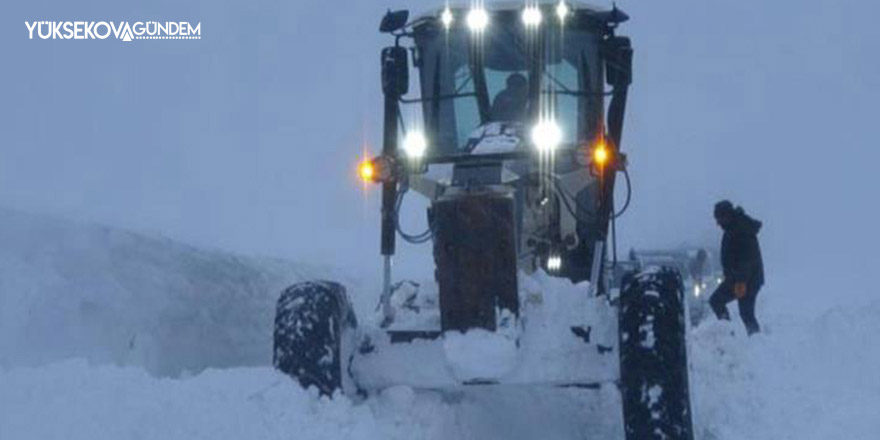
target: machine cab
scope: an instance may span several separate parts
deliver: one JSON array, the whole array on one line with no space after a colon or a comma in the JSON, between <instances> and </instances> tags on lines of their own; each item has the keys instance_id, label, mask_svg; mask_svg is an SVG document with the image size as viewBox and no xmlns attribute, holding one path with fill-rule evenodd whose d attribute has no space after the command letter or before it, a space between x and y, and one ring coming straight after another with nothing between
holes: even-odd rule
<instances>
[{"instance_id":1,"label":"machine cab","mask_svg":"<svg viewBox=\"0 0 880 440\"><path fill-rule=\"evenodd\" d=\"M562 1L547 3L503 3L491 6L444 7L409 21L405 11L387 13L381 28L396 37L396 45L383 49L382 60L385 103L385 135L382 155L366 165L370 180L383 182L383 256L393 255L399 195L411 189L429 198L438 214L441 201L464 191L493 191L511 198L518 269L530 273L540 268L578 282L596 277L613 209L614 174L621 169L619 144L630 71L631 50L628 38L615 36L616 26L629 18L618 9L601 10L578 3ZM404 238L415 242L436 241L438 228L433 223L424 234ZM451 164L451 173L440 176L431 173L432 165ZM410 93L410 71L417 78L418 88Z\"/></svg>"},{"instance_id":2,"label":"machine cab","mask_svg":"<svg viewBox=\"0 0 880 440\"><path fill-rule=\"evenodd\" d=\"M413 29L415 45L414 63L418 68L424 133L431 147L425 158L482 152L477 148L486 133L505 133L519 141L504 144L509 148L533 147L547 149L578 145L595 139L603 130L603 65L599 50L605 34L605 22L567 2L525 7L521 5L491 9L446 8L423 17ZM485 152L495 152L500 146L496 144Z\"/></svg>"}]
</instances>

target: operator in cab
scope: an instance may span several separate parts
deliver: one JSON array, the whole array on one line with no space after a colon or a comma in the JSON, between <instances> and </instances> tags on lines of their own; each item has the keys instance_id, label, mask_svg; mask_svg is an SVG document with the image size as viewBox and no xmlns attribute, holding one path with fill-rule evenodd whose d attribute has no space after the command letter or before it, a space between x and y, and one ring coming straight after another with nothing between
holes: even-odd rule
<instances>
[{"instance_id":1,"label":"operator in cab","mask_svg":"<svg viewBox=\"0 0 880 440\"><path fill-rule=\"evenodd\" d=\"M506 88L497 94L493 101L491 109L491 113L493 121L523 121L526 117L527 113L528 91L528 80L522 73L511 73L506 80Z\"/></svg>"},{"instance_id":2,"label":"operator in cab","mask_svg":"<svg viewBox=\"0 0 880 440\"><path fill-rule=\"evenodd\" d=\"M710 304L716 316L722 320L730 320L727 304L735 300L737 301L741 318L750 336L761 331L755 313L756 301L758 293L764 283L764 270L760 246L757 236L762 226L761 222L752 218L746 214L743 208L734 206L730 201L724 200L717 203L714 208L714 218L723 231L721 250L721 257L724 279L710 298Z\"/></svg>"}]
</instances>

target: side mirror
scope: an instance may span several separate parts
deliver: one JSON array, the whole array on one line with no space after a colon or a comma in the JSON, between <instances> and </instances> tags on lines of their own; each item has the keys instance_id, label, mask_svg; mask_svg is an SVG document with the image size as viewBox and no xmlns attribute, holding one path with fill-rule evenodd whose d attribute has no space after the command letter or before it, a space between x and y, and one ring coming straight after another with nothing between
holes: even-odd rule
<instances>
[{"instance_id":1,"label":"side mirror","mask_svg":"<svg viewBox=\"0 0 880 440\"><path fill-rule=\"evenodd\" d=\"M404 95L408 92L409 80L408 57L407 51L404 47L396 46L383 48L381 56L382 66L382 81L383 91L385 95L399 97Z\"/></svg>"},{"instance_id":2,"label":"side mirror","mask_svg":"<svg viewBox=\"0 0 880 440\"><path fill-rule=\"evenodd\" d=\"M630 19L629 15L620 9L619 10L615 4L610 11L599 12L596 16L601 20L613 27L615 27L622 23L626 22Z\"/></svg>"},{"instance_id":3,"label":"side mirror","mask_svg":"<svg viewBox=\"0 0 880 440\"><path fill-rule=\"evenodd\" d=\"M390 33L399 30L405 26L409 17L409 10L390 11L390 9L383 18L380 25L380 32L385 33Z\"/></svg>"},{"instance_id":4,"label":"side mirror","mask_svg":"<svg viewBox=\"0 0 880 440\"><path fill-rule=\"evenodd\" d=\"M629 86L632 82L632 66L633 48L632 50L630 39L626 37L610 37L604 44L602 53L605 61L606 71L606 80L609 85L616 87L624 87Z\"/></svg>"}]
</instances>

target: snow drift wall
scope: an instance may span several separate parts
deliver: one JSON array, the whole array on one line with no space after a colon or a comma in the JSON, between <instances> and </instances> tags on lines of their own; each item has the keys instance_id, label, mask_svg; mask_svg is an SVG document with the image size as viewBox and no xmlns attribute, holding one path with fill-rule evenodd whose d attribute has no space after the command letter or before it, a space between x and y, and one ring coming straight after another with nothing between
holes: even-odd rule
<instances>
[{"instance_id":1,"label":"snow drift wall","mask_svg":"<svg viewBox=\"0 0 880 440\"><path fill-rule=\"evenodd\" d=\"M83 225L0 209L0 366L40 365L72 357L84 358L93 363L142 366L152 374L177 376L185 372L197 372L209 367L225 367L269 364L271 360L271 326L277 294L284 286L311 275L330 275L330 272L278 260L246 258L221 252L199 249L161 238L154 238L104 227Z\"/></svg>"}]
</instances>

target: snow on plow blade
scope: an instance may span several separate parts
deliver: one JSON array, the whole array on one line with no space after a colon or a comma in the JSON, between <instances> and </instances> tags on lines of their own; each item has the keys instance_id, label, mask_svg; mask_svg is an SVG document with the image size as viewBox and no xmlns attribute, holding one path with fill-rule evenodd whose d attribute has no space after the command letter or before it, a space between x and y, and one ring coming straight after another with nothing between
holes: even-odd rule
<instances>
[{"instance_id":1,"label":"snow on plow blade","mask_svg":"<svg viewBox=\"0 0 880 440\"><path fill-rule=\"evenodd\" d=\"M619 376L616 328L616 311L604 297L585 298L581 290L583 319L571 323L564 314L557 317L551 309L562 305L561 298L566 292L549 292L543 292L543 303L525 303L528 320L502 319L495 332L478 329L463 333L453 331L442 333L423 332L424 338L416 338L409 342L392 343L395 332L377 331L369 334L352 362L352 371L358 384L367 389L380 389L394 385L406 385L417 388L445 388L468 384L508 384L513 385L540 384L554 386L590 386L616 380ZM537 298L540 293L533 293L531 298Z\"/></svg>"}]
</instances>

